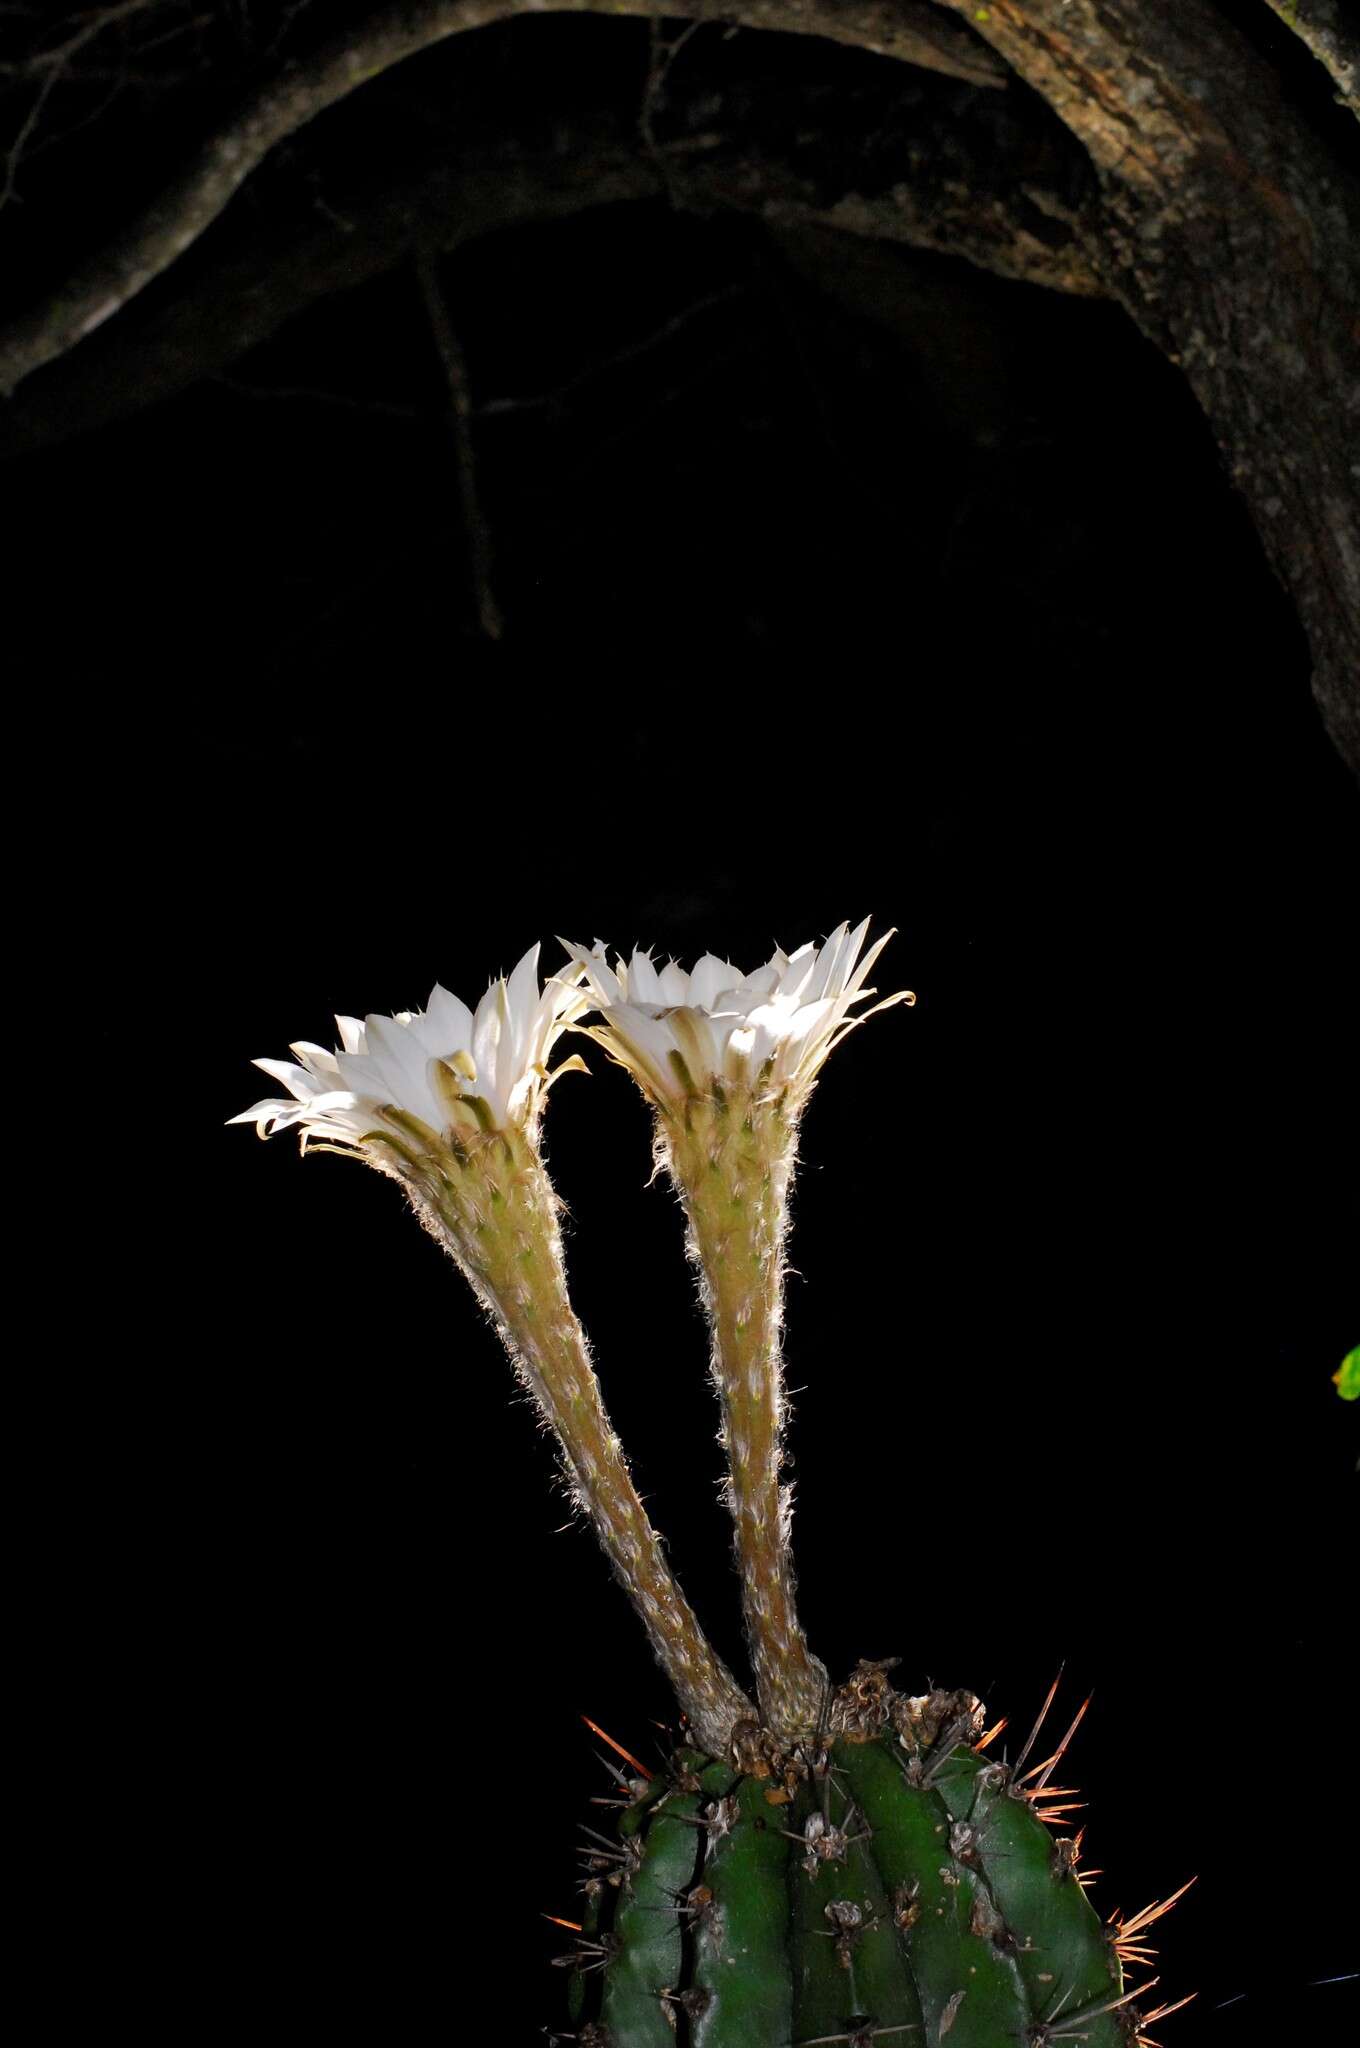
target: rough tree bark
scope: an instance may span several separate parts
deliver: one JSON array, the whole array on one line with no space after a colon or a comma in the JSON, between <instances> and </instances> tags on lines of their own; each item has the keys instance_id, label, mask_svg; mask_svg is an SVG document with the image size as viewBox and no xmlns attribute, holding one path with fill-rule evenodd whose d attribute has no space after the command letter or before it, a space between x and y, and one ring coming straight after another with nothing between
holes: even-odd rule
<instances>
[{"instance_id":1,"label":"rough tree bark","mask_svg":"<svg viewBox=\"0 0 1360 2048\"><path fill-rule=\"evenodd\" d=\"M575 12L714 20L821 37L963 78L989 94L1016 79L1045 103L1083 150L1093 181L1093 200L1060 221L1071 246L1068 287L1112 295L1189 381L1311 641L1316 699L1337 747L1360 771L1360 435L1360 178L1282 89L1275 70L1209 0L938 0L606 0L559 0L550 11L534 0L422 0L388 9L282 74L204 147L194 165L113 244L44 304L0 334L0 390L10 394L124 309L199 238L274 145L382 71L455 34L524 12ZM1349 105L1354 53L1328 8L1277 9L1313 50ZM962 197L943 238L979 261L979 217L997 206L994 175L981 209ZM762 211L778 210L777 175L761 166L749 174ZM872 206L856 220L856 194L841 199L841 225L862 232L883 232ZM1003 201L1001 242L1016 242Z\"/></svg>"}]
</instances>

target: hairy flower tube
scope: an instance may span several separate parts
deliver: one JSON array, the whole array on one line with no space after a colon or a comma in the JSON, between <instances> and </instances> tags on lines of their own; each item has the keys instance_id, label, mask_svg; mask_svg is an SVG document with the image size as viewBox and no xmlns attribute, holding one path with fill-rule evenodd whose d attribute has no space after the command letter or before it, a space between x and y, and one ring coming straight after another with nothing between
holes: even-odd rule
<instances>
[{"instance_id":1,"label":"hairy flower tube","mask_svg":"<svg viewBox=\"0 0 1360 2048\"><path fill-rule=\"evenodd\" d=\"M456 1261L496 1325L517 1370L558 1439L569 1489L588 1516L649 1633L656 1655L701 1738L721 1754L734 1723L753 1709L711 1648L663 1555L608 1419L585 1336L569 1302L557 1199L537 1145L537 1126L547 1088L562 1072L585 1065L575 1056L549 1072L546 1061L559 1036L592 1000L577 971L539 988L536 946L507 978L493 981L474 1014L459 999L437 986L425 1012L337 1020L342 1043L333 1053L307 1042L292 1046L298 1065L264 1059L255 1062L289 1091L229 1120L255 1123L261 1137L298 1126L304 1148L337 1150L359 1158L401 1183L420 1219Z\"/></svg>"},{"instance_id":2,"label":"hairy flower tube","mask_svg":"<svg viewBox=\"0 0 1360 2048\"><path fill-rule=\"evenodd\" d=\"M809 1650L796 1610L790 1538L791 1490L781 1482L784 1401L781 1349L788 1202L801 1112L830 1051L873 1011L915 998L904 990L864 1010L857 1007L874 993L864 983L890 932L860 957L868 930L867 919L852 931L844 923L819 947L808 944L748 974L709 954L688 973L673 963L659 970L645 952L608 965L602 946L589 953L569 947L595 998L598 1022L576 1025L632 1073L656 1110L657 1153L682 1199L712 1335L712 1371L719 1399L746 1628L763 1719L779 1734L794 1738L818 1727L827 1683L825 1669Z\"/></svg>"}]
</instances>

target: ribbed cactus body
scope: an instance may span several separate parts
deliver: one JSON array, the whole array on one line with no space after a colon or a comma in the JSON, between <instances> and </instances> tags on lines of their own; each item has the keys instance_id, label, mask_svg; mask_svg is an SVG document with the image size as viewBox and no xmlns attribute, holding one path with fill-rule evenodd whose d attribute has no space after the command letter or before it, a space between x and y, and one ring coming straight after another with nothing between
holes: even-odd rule
<instances>
[{"instance_id":1,"label":"ribbed cactus body","mask_svg":"<svg viewBox=\"0 0 1360 2048\"><path fill-rule=\"evenodd\" d=\"M918 1747L894 1725L843 1732L784 1757L735 1744L735 1761L711 1762L683 1749L620 1813L617 1846L589 1861L587 1918L571 1994L577 2042L590 2048L800 2048L803 2043L900 2041L907 2048L1035 2048L1072 2040L1088 2048L1129 2048L1139 2025L1125 1997L1120 1957L1079 1882L1073 1843L1057 1839L1036 1810L1045 1801L974 1745L980 1728L946 1717Z\"/></svg>"}]
</instances>

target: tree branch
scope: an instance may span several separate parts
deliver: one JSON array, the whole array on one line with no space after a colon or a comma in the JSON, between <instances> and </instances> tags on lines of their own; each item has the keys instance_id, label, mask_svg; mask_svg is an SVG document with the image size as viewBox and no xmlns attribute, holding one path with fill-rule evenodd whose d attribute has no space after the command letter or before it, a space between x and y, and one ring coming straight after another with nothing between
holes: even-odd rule
<instances>
[{"instance_id":1,"label":"tree branch","mask_svg":"<svg viewBox=\"0 0 1360 2048\"><path fill-rule=\"evenodd\" d=\"M1302 41L1328 73L1338 88L1337 101L1360 120L1360 37L1346 24L1342 10L1333 0L1264 0L1266 4L1285 26Z\"/></svg>"},{"instance_id":2,"label":"tree branch","mask_svg":"<svg viewBox=\"0 0 1360 2048\"><path fill-rule=\"evenodd\" d=\"M65 283L51 301L0 334L0 396L10 396L28 376L104 324L199 238L272 148L365 83L450 37L527 13L550 11L652 18L689 17L815 35L994 85L1005 76L995 57L915 0L804 0L795 13L781 0L555 0L551 11L539 0L411 0L337 36L308 59L291 61L231 122L208 142L185 172L115 242Z\"/></svg>"},{"instance_id":3,"label":"tree branch","mask_svg":"<svg viewBox=\"0 0 1360 2048\"><path fill-rule=\"evenodd\" d=\"M492 557L491 539L478 484L476 452L473 437L473 411L466 359L443 294L437 258L426 254L415 267L426 312L449 392L449 415L455 449L460 507L471 558L471 574L480 627L486 639L495 642L502 638L503 622L491 581Z\"/></svg>"},{"instance_id":4,"label":"tree branch","mask_svg":"<svg viewBox=\"0 0 1360 2048\"><path fill-rule=\"evenodd\" d=\"M1338 748L1360 770L1360 495L1350 461L1360 410L1354 374L1355 308L1360 302L1360 184L1281 94L1277 73L1207 0L943 0L929 10L904 0L554 0L409 0L289 66L215 139L164 197L49 303L0 335L0 391L8 392L110 318L195 241L274 144L390 66L450 36L522 13L546 11L709 20L818 36L991 84L1009 66L1081 144L1100 182L1102 207L1072 229L1083 259L1156 347L1185 373L1252 512L1268 557L1292 593L1314 653L1314 691ZM1011 162L1002 168L1021 185L1024 171Z\"/></svg>"},{"instance_id":5,"label":"tree branch","mask_svg":"<svg viewBox=\"0 0 1360 2048\"><path fill-rule=\"evenodd\" d=\"M992 273L1087 297L1106 291L1085 248L1095 216L1073 197L1074 163L1029 152L1034 176L1020 188L1010 172L988 95L968 122L953 118L948 105L912 115L918 161L902 167L869 141L853 157L841 142L834 154L837 187L804 145L792 162L789 143L743 141L744 102L732 109L730 134L710 128L643 148L630 109L555 120L552 143L535 149L512 135L480 136L455 158L440 139L395 166L366 148L361 125L345 156L355 167L333 205L303 215L222 221L185 262L176 293L158 285L88 344L49 366L0 412L0 461L49 446L110 423L229 368L319 298L347 290L433 251L451 252L479 236L602 206L665 197L694 212L739 213L781 225L829 227L854 237L952 254ZM412 134L430 134L414 94L405 104ZM797 102L783 127L800 130L817 111ZM910 175L887 183L895 168Z\"/></svg>"},{"instance_id":6,"label":"tree branch","mask_svg":"<svg viewBox=\"0 0 1360 2048\"><path fill-rule=\"evenodd\" d=\"M1360 183L1281 96L1277 72L1203 0L990 0L940 0L941 5L968 16L998 52L1084 144L1103 182L1104 224L1093 254L1110 288L1150 340L1185 374L1213 430L1231 476L1247 501L1268 558L1294 599L1314 656L1313 689L1328 730L1343 756L1360 775L1360 496L1351 451L1360 432L1360 388L1355 377L1356 308L1360 303Z\"/></svg>"},{"instance_id":7,"label":"tree branch","mask_svg":"<svg viewBox=\"0 0 1360 2048\"><path fill-rule=\"evenodd\" d=\"M0 79L37 81L37 89L5 152L3 181L0 185L0 212L15 198L20 164L54 143L61 142L98 118L112 99L138 75L131 63L126 42L122 63L93 67L75 64L82 51L101 39L108 30L135 24L136 18L154 15L162 0L116 0L116 4L69 17L65 37L19 59L0 62ZM100 81L111 88L101 103L76 123L45 137L37 149L30 147L53 93L62 85L86 86ZM179 20L148 41L135 45L138 59L205 26L212 16L203 14Z\"/></svg>"}]
</instances>

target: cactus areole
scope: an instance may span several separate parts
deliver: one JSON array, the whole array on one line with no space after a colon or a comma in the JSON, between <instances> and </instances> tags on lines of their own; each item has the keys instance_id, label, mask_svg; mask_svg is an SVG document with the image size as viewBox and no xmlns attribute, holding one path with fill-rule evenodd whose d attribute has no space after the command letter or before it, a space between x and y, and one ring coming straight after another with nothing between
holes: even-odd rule
<instances>
[{"instance_id":1,"label":"cactus areole","mask_svg":"<svg viewBox=\"0 0 1360 2048\"><path fill-rule=\"evenodd\" d=\"M1148 2029L1187 2000L1145 2009L1155 1977L1129 1989L1124 1970L1152 1963L1147 1931L1179 1896L1102 1924L1087 1897L1079 1834L1058 1833L1079 1801L1053 1780L1086 1706L1047 1756L1040 1742L1057 1681L1012 1764L972 1692L899 1693L888 1662L864 1662L836 1689L808 1645L796 1612L789 1494L780 1477L785 1403L781 1357L785 1242L801 1112L831 1050L869 1014L915 997L900 991L865 1009L867 976L886 939L863 951L868 921L745 972L709 953L690 970L568 946L569 964L540 990L536 947L472 1009L438 986L425 1011L338 1020L341 1046L294 1045L297 1063L258 1061L288 1092L242 1114L264 1135L295 1126L307 1146L355 1156L400 1183L417 1215L465 1274L558 1445L567 1491L592 1524L681 1707L683 1730L664 1768L652 1773L611 1738L614 1830L585 1829L581 1917L547 1916L571 1931L568 2026L552 2038L588 2048L862 2048L884 2039L919 2048L1156 2048ZM636 1079L653 1112L656 1156L682 1203L709 1331L755 1700L713 1652L635 1489L568 1292L558 1204L537 1141L550 1082L585 1065L575 1056L548 1070L549 1049L575 1028Z\"/></svg>"}]
</instances>

